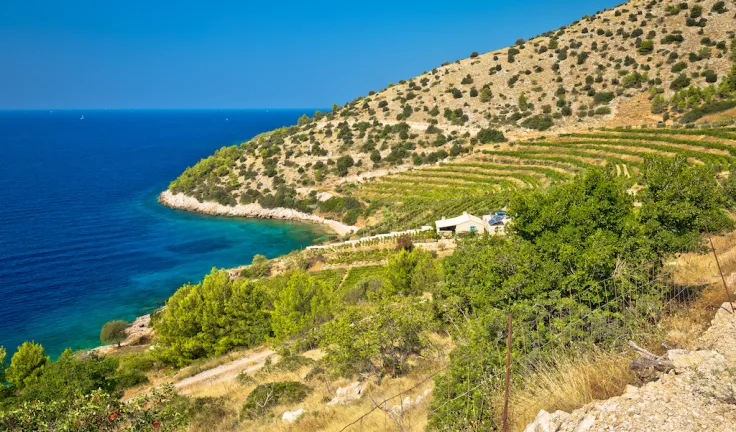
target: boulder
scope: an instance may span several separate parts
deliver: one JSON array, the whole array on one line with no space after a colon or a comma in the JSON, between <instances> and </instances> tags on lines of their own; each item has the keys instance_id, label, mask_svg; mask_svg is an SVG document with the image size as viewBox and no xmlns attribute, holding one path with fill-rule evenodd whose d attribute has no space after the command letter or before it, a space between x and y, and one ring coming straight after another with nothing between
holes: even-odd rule
<instances>
[{"instance_id":1,"label":"boulder","mask_svg":"<svg viewBox=\"0 0 736 432\"><path fill-rule=\"evenodd\" d=\"M304 414L304 410L305 409L301 408L295 411L286 411L282 416L282 421L286 423L292 423L294 422L300 417Z\"/></svg>"},{"instance_id":2,"label":"boulder","mask_svg":"<svg viewBox=\"0 0 736 432\"><path fill-rule=\"evenodd\" d=\"M362 397L362 393L365 387L362 383L358 382L354 382L345 387L338 388L336 392L336 396L329 402L327 404L328 406L338 404L344 404L353 400L358 399Z\"/></svg>"}]
</instances>

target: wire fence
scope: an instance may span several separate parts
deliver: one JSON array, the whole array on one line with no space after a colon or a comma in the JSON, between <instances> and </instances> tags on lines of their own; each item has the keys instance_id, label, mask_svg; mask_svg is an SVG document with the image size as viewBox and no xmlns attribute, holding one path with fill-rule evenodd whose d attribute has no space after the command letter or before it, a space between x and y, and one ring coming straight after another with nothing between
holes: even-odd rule
<instances>
[{"instance_id":1,"label":"wire fence","mask_svg":"<svg viewBox=\"0 0 736 432\"><path fill-rule=\"evenodd\" d=\"M548 368L552 356L585 348L594 349L598 347L623 352L629 340L639 342L652 332L661 319L695 300L703 288L677 284L671 272L665 270L658 262L646 264L635 272L636 277L617 275L577 292L571 291L559 298L533 305L535 314L514 317L511 338L511 387L521 385L524 380ZM463 391L457 392L457 387L446 386L447 393L439 400L435 389L434 399L442 403L433 403L426 409L429 419L441 414L448 419L433 422L432 429L443 430L457 430L459 424L463 424L463 430L503 430L501 411L504 405L505 381L508 329L499 327L495 338L498 343L491 344L491 350L480 353L468 361ZM412 408L425 399L429 382L448 371L453 364L446 363L428 373L413 385L379 401L372 400L373 407L344 427L340 431L382 430L375 427L383 423L383 430L410 431L424 426L423 422L411 416ZM533 419L539 409L512 406L508 410L508 424L515 424L520 420ZM449 415L442 411L449 405L455 407L459 402L460 406ZM547 406L556 406L566 396L562 396L556 400L550 400ZM462 340L455 349L463 349ZM488 368L489 357L494 367ZM380 422L376 416L384 416Z\"/></svg>"}]
</instances>

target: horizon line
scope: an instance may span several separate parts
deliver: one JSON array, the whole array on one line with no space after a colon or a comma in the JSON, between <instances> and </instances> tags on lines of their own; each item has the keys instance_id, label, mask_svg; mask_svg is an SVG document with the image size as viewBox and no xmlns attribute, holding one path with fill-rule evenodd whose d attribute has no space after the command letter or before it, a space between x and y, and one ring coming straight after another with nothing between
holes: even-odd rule
<instances>
[{"instance_id":1,"label":"horizon line","mask_svg":"<svg viewBox=\"0 0 736 432\"><path fill-rule=\"evenodd\" d=\"M327 110L324 112L329 112L333 109L327 107L280 107L276 108L272 107L251 107L247 108L0 108L0 112L16 111L223 111L230 110L228 111L271 110Z\"/></svg>"}]
</instances>

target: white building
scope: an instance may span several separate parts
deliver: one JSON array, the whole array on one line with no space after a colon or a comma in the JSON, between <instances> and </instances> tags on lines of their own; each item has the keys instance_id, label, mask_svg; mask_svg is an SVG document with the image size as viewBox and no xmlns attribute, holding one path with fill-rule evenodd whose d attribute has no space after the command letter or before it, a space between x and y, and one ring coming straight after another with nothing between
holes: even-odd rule
<instances>
[{"instance_id":1,"label":"white building","mask_svg":"<svg viewBox=\"0 0 736 432\"><path fill-rule=\"evenodd\" d=\"M447 233L455 234L468 233L477 233L481 234L486 232L486 224L482 219L464 212L463 215L449 219L444 218L435 222L438 234Z\"/></svg>"}]
</instances>

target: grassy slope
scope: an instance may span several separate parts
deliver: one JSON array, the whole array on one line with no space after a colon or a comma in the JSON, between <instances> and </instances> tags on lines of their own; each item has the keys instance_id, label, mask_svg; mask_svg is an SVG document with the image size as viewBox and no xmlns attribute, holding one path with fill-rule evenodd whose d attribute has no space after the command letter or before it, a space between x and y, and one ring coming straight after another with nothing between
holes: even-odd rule
<instances>
[{"instance_id":1,"label":"grassy slope","mask_svg":"<svg viewBox=\"0 0 736 432\"><path fill-rule=\"evenodd\" d=\"M467 150L478 143L473 139L480 128L493 127L503 129L512 140L541 135L520 126L524 118L539 115L549 106L550 114L560 116L546 135L587 130L591 127L654 123L662 117L651 114L647 96L652 86L663 89L666 97L673 95L669 85L680 74L671 70L674 63L684 61L694 86L703 87L707 85L702 72L707 69L715 71L720 79L730 71L729 42L733 34L733 11L720 14L710 11L716 0L698 2L707 21L705 27L686 26L689 9L672 15L666 8L679 2L652 2L634 0L583 19L557 31L550 32L518 45L445 64L419 76L357 99L318 119L303 119L298 126L262 134L224 157L224 169L213 175L205 165L198 175L185 176L173 187L206 200L231 197L237 203L248 191L255 196L271 194L282 185L293 188L300 198L306 198L312 191L343 194L350 191L350 184L412 168L412 153L427 155L441 150L451 153L453 146ZM711 45L710 58L690 62L689 55L705 48L701 40L707 37L714 43L726 42L726 50ZM508 190L528 183L529 178L510 175L495 182L495 190ZM335 161L343 155L351 155L355 163L344 177L337 175ZM628 88L624 84L626 74L645 73L652 82ZM638 39L644 39L653 31L654 50L643 55L636 47ZM588 116L590 109L607 105L613 114ZM597 103L593 93L610 93L616 96L608 103ZM684 42L664 44L662 38L679 33L684 37ZM561 99L571 109L573 116L561 116ZM369 156L375 149L383 159L374 165ZM523 93L529 106L520 110L519 98ZM488 101L481 97L485 86L492 95ZM195 187L182 187L189 176ZM440 131L427 132L433 122ZM457 99L451 92L452 88L459 90ZM463 110L458 116L446 111ZM408 105L413 113L405 118ZM365 202L377 197L364 195ZM473 88L480 95L471 97Z\"/></svg>"}]
</instances>

